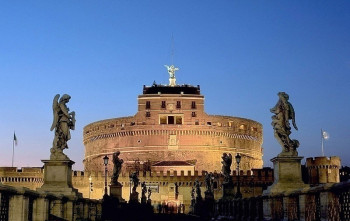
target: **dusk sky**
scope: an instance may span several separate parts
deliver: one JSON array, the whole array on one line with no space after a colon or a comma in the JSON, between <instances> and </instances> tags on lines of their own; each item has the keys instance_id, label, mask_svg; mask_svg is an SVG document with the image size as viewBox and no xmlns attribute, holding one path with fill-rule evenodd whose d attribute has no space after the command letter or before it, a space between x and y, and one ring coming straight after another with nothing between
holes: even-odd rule
<instances>
[{"instance_id":1,"label":"dusk sky","mask_svg":"<svg viewBox=\"0 0 350 221\"><path fill-rule=\"evenodd\" d=\"M277 92L282 91L288 93L296 114L297 132L293 129L291 138L300 140L299 155L306 157L321 156L321 128L329 132L330 138L325 144L325 155L330 156L341 156L342 165L350 165L350 1L234 1L230 0L210 1L168 1L164 0L135 1L0 1L0 8L0 159L0 166L11 166L13 133L15 129L18 142L15 151L15 167L42 166L41 159L49 159L54 133L50 131L53 118L52 103L54 95L68 93L72 97L67 107L76 112L76 128L65 152L75 163L72 169L83 170L84 145L82 131L87 124L104 119L134 115L137 111L137 96L142 93L142 85L151 85L154 81L167 85L169 76L164 65L172 63L172 35L174 48L174 65L180 69L176 74L178 84L201 85L201 92L205 97L205 111L209 114L236 116L251 119L262 123L264 130L264 166L272 166L270 160L280 152L281 148L273 135L270 110L278 101Z\"/></svg>"}]
</instances>

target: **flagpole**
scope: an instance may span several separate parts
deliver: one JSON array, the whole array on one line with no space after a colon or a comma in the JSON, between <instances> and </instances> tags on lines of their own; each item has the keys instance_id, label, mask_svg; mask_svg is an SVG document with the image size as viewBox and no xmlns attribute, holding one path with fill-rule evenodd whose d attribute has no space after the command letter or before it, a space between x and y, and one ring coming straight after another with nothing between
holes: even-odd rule
<instances>
[{"instance_id":1,"label":"flagpole","mask_svg":"<svg viewBox=\"0 0 350 221\"><path fill-rule=\"evenodd\" d=\"M14 146L15 140L13 138L13 149L12 162L12 166L13 168L14 158Z\"/></svg>"},{"instance_id":2,"label":"flagpole","mask_svg":"<svg viewBox=\"0 0 350 221\"><path fill-rule=\"evenodd\" d=\"M321 144L322 152L322 156L324 156L324 140L323 131L321 128Z\"/></svg>"}]
</instances>

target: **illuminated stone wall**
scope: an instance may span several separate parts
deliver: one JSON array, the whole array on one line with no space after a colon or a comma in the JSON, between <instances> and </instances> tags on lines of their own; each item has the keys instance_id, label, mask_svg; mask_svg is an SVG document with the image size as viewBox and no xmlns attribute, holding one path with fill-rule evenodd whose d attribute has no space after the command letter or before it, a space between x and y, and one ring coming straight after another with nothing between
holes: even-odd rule
<instances>
[{"instance_id":1,"label":"illuminated stone wall","mask_svg":"<svg viewBox=\"0 0 350 221\"><path fill-rule=\"evenodd\" d=\"M262 155L263 129L261 124L252 120L229 116L209 115L204 112L204 96L196 94L143 94L138 97L138 113L134 116L104 120L89 124L84 129L85 156L84 161L85 171L95 172L104 170L102 158L106 155L111 156L118 149L121 153L120 157L125 161L133 161L138 160L142 162L171 161L196 161L195 170L221 171L221 157L224 152L230 153L234 156L239 152L242 156L241 169L246 170L263 167Z\"/></svg>"},{"instance_id":2,"label":"illuminated stone wall","mask_svg":"<svg viewBox=\"0 0 350 221\"><path fill-rule=\"evenodd\" d=\"M306 161L306 167L308 171L309 177L309 183L312 184L336 183L340 182L340 177L339 170L341 166L341 162L340 158L336 156L331 156L333 157L323 157L307 158Z\"/></svg>"},{"instance_id":3,"label":"illuminated stone wall","mask_svg":"<svg viewBox=\"0 0 350 221\"><path fill-rule=\"evenodd\" d=\"M196 171L193 174L190 170L186 172L168 171L159 173L153 172L140 173L139 177L140 182L144 182L154 190L151 197L154 206L160 203L171 203L184 204L186 209L186 213L189 212L189 208L191 200L191 190L197 178L201 184L202 194L204 198L205 186L204 181L205 177L205 173ZM43 184L44 171L40 168L23 168L19 170L15 168L0 168L0 182L5 185L20 187L26 187L34 191ZM101 199L104 193L105 177L103 173L99 172L92 172L72 171L72 181L73 187L83 194L83 198ZM263 189L272 184L273 180L273 170L268 167L263 169L257 169L246 171L241 171L241 175L240 179L241 185L241 191L244 197L249 197L261 195ZM122 173L118 180L123 186L122 191L124 199L128 201L130 192L130 182L128 173ZM219 174L214 174L216 184L214 190L215 199L222 198L222 187L223 177ZM175 200L175 182L179 186L178 191L179 191L178 200ZM233 182L236 183L237 181L236 171L233 171ZM89 179L90 175L92 180L93 191L90 191ZM139 197L141 197L141 186L136 189L140 193ZM111 178L109 173L107 180L109 185ZM35 176L35 182L32 181Z\"/></svg>"}]
</instances>

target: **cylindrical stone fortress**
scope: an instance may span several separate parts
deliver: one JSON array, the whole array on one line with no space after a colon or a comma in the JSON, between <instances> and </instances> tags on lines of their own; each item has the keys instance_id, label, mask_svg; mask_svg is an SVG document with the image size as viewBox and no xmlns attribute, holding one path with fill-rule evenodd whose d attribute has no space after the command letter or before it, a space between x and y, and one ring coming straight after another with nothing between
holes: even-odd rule
<instances>
[{"instance_id":1,"label":"cylindrical stone fortress","mask_svg":"<svg viewBox=\"0 0 350 221\"><path fill-rule=\"evenodd\" d=\"M84 131L85 159L84 158L85 171L104 171L103 158L106 154L110 156L118 149L121 153L120 157L127 163L137 161L141 163L147 162L154 163L162 161L187 161L194 165L196 170L221 171L221 157L224 152L231 153L233 157L239 152L242 156L240 167L243 171L255 168L261 168L263 163L262 156L263 129L261 124L252 120L229 116L209 115L204 112L204 96L200 94L200 87L185 85L166 86L155 84L149 87L144 86L142 95L138 95L138 111L135 116L110 119L95 122L85 126ZM236 166L233 158L233 171Z\"/></svg>"}]
</instances>

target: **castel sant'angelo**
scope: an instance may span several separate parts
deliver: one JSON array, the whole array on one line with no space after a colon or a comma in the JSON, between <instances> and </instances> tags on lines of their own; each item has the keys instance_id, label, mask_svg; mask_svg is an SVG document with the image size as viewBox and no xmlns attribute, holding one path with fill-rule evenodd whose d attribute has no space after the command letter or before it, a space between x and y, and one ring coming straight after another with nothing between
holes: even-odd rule
<instances>
[{"instance_id":1,"label":"castel sant'angelo","mask_svg":"<svg viewBox=\"0 0 350 221\"><path fill-rule=\"evenodd\" d=\"M143 86L143 93L138 96L138 112L133 116L123 117L98 121L85 126L83 133L84 134L85 156L84 160L85 172L92 172L105 171L102 158L106 155L112 156L113 152L120 151L120 158L125 161L124 170L132 169L131 165L137 162L142 166L147 164L150 169L155 171L164 170L174 171L179 170L216 171L221 172L221 157L224 152L230 153L234 156L239 152L243 158L240 165L243 170L249 170L263 167L262 154L263 129L261 124L253 120L230 116L210 115L204 112L204 96L200 92L200 86L182 85L176 84L175 71L179 69L173 66L167 67L170 76L168 85L164 85L155 83L151 86Z\"/></svg>"},{"instance_id":2,"label":"castel sant'angelo","mask_svg":"<svg viewBox=\"0 0 350 221\"><path fill-rule=\"evenodd\" d=\"M200 92L200 86L182 85L176 84L175 71L178 69L173 66L167 67L170 76L168 85L156 84L143 87L143 93L138 96L138 112L133 116L109 119L92 123L84 127L84 138L85 152L84 163L85 167L84 171L72 171L71 185L78 190L84 197L94 199L101 199L107 192L112 193L111 189L107 190L112 177L113 163L109 162L106 170L103 159L107 155L111 160L113 154L120 151L119 158L123 160L122 169L118 181L120 185L120 197L128 202L131 198L133 182L130 178L130 174L136 172L139 176L139 181L144 183L152 192L151 201L155 209L159 205L168 205L174 208L183 208L183 212L188 213L192 205L194 185L198 183L202 193L206 190L206 179L208 172L213 172L213 196L215 200L221 199L225 193L223 187L225 180L222 171L222 157L225 152L234 156L239 153L241 157L239 169L234 159L231 167L232 182L235 183L234 190L237 194L239 182L242 196L246 198L261 195L265 189L274 182L274 171L270 168L263 168L262 154L263 129L261 124L253 120L230 116L208 115L204 110L204 97ZM32 190L42 188L44 182L45 168L26 167L19 169L15 167L0 167L0 180L2 184L20 187L26 187ZM339 175L340 159L336 157L307 158L306 169L309 175L308 182L314 186L318 183L339 182ZM142 192L140 185L136 191Z\"/></svg>"}]
</instances>

